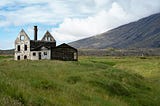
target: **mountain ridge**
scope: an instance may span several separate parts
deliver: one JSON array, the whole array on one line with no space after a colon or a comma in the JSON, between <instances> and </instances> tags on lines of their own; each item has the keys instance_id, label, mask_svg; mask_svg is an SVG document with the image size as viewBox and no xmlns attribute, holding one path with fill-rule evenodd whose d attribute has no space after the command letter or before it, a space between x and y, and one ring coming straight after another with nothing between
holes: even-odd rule
<instances>
[{"instance_id":1,"label":"mountain ridge","mask_svg":"<svg viewBox=\"0 0 160 106\"><path fill-rule=\"evenodd\" d=\"M98 35L86 38L76 41L69 43L69 45L70 45L77 48L88 49L96 49L115 48L124 48L122 49L129 48L159 48L160 46L160 13L158 13L141 19L137 21L133 22L120 26L116 28L103 33L99 34Z\"/></svg>"}]
</instances>

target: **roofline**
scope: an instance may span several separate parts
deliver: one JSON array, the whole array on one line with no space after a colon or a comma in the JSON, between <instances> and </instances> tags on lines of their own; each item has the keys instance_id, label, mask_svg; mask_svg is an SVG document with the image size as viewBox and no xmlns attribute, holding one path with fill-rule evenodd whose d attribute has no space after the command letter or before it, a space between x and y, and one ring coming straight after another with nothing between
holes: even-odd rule
<instances>
[{"instance_id":1,"label":"roofline","mask_svg":"<svg viewBox=\"0 0 160 106\"><path fill-rule=\"evenodd\" d=\"M77 51L79 51L77 49L65 43L63 43L57 46L56 47L56 48L62 46L60 45L64 45L64 44Z\"/></svg>"}]
</instances>

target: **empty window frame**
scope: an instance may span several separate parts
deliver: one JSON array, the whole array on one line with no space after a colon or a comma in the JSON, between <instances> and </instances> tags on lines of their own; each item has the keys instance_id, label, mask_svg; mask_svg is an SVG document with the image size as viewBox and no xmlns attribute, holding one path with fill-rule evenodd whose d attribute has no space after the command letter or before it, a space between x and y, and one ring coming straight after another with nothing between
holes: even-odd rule
<instances>
[{"instance_id":1,"label":"empty window frame","mask_svg":"<svg viewBox=\"0 0 160 106\"><path fill-rule=\"evenodd\" d=\"M45 37L45 41L51 41L51 38L49 37Z\"/></svg>"},{"instance_id":2,"label":"empty window frame","mask_svg":"<svg viewBox=\"0 0 160 106\"><path fill-rule=\"evenodd\" d=\"M45 41L48 41L47 37L45 37Z\"/></svg>"},{"instance_id":3,"label":"empty window frame","mask_svg":"<svg viewBox=\"0 0 160 106\"><path fill-rule=\"evenodd\" d=\"M48 37L48 41L51 41L51 39L52 38Z\"/></svg>"},{"instance_id":4,"label":"empty window frame","mask_svg":"<svg viewBox=\"0 0 160 106\"><path fill-rule=\"evenodd\" d=\"M77 53L74 53L74 60L78 59L77 58Z\"/></svg>"},{"instance_id":5,"label":"empty window frame","mask_svg":"<svg viewBox=\"0 0 160 106\"><path fill-rule=\"evenodd\" d=\"M24 35L21 35L20 37L20 41L21 39L23 42L24 38Z\"/></svg>"},{"instance_id":6,"label":"empty window frame","mask_svg":"<svg viewBox=\"0 0 160 106\"><path fill-rule=\"evenodd\" d=\"M20 45L17 45L17 51L20 51Z\"/></svg>"},{"instance_id":7,"label":"empty window frame","mask_svg":"<svg viewBox=\"0 0 160 106\"><path fill-rule=\"evenodd\" d=\"M36 56L36 54L37 53L33 52L33 56Z\"/></svg>"},{"instance_id":8,"label":"empty window frame","mask_svg":"<svg viewBox=\"0 0 160 106\"><path fill-rule=\"evenodd\" d=\"M24 50L27 51L27 45L24 45Z\"/></svg>"},{"instance_id":9,"label":"empty window frame","mask_svg":"<svg viewBox=\"0 0 160 106\"><path fill-rule=\"evenodd\" d=\"M47 55L47 52L44 52L44 55Z\"/></svg>"}]
</instances>

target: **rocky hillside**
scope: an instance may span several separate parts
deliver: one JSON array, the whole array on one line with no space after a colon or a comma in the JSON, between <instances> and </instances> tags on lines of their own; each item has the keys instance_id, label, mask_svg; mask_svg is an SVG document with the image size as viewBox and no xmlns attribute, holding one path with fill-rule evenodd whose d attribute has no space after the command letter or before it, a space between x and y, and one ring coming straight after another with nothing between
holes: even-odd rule
<instances>
[{"instance_id":1,"label":"rocky hillside","mask_svg":"<svg viewBox=\"0 0 160 106\"><path fill-rule=\"evenodd\" d=\"M135 22L130 23L119 27L106 32L95 36L84 39L79 40L68 44L70 44L70 45L77 48L96 49L103 49L111 47L116 48L159 48L160 46L160 13L158 13L145 18L139 20Z\"/></svg>"}]
</instances>

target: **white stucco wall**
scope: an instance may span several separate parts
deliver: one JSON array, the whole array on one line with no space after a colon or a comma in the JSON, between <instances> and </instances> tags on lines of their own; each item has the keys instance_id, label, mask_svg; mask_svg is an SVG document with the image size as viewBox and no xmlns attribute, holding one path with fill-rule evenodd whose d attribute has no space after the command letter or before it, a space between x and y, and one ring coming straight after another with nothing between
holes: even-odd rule
<instances>
[{"instance_id":1,"label":"white stucco wall","mask_svg":"<svg viewBox=\"0 0 160 106\"><path fill-rule=\"evenodd\" d=\"M31 58L29 59L34 60L39 60L39 53L41 53L41 57L42 61L44 59L50 60L51 58L51 50L43 50L41 51L31 51L30 54ZM33 53L36 53L36 56L33 56ZM44 53L45 51L47 54L46 56Z\"/></svg>"},{"instance_id":2,"label":"white stucco wall","mask_svg":"<svg viewBox=\"0 0 160 106\"><path fill-rule=\"evenodd\" d=\"M41 50L42 59L46 59L50 60L51 58L51 50L43 50L42 52ZM44 53L45 51L47 54L46 56Z\"/></svg>"},{"instance_id":3,"label":"white stucco wall","mask_svg":"<svg viewBox=\"0 0 160 106\"><path fill-rule=\"evenodd\" d=\"M39 53L38 55L39 51L31 51L30 54L31 57L29 58L32 60L39 60ZM34 53L37 55L33 56L33 54Z\"/></svg>"}]
</instances>

